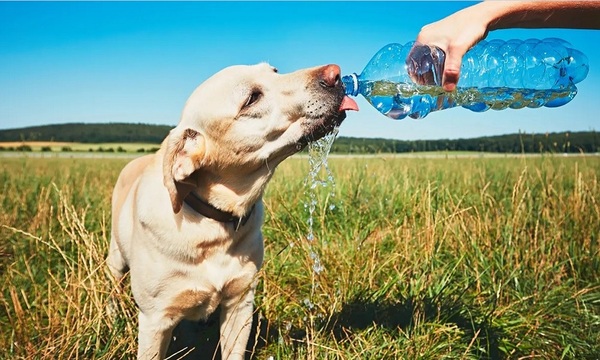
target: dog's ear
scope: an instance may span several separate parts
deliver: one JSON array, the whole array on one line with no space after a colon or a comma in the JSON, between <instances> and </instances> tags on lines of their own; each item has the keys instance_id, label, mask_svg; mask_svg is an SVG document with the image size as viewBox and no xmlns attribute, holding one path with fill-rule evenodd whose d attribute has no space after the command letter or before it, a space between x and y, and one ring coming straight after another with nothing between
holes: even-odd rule
<instances>
[{"instance_id":1,"label":"dog's ear","mask_svg":"<svg viewBox=\"0 0 600 360\"><path fill-rule=\"evenodd\" d=\"M165 186L169 192L173 210L176 214L180 211L185 197L191 192L196 185L191 175L201 167L205 156L205 141L203 136L198 132L189 128L182 131L175 128L170 133L166 141L166 150L164 154L163 165L163 181Z\"/></svg>"}]
</instances>

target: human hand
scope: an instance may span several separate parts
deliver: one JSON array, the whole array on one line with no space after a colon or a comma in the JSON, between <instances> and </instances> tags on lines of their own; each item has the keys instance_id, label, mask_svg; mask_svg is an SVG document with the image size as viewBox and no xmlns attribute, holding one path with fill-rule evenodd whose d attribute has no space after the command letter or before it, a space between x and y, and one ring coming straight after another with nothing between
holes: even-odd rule
<instances>
[{"instance_id":1,"label":"human hand","mask_svg":"<svg viewBox=\"0 0 600 360\"><path fill-rule=\"evenodd\" d=\"M460 75L460 70L463 56L475 44L486 37L489 31L514 27L533 28L555 27L562 28L600 29L600 1L583 0L525 1L493 1L489 0L477 3L452 14L436 22L427 25L423 27L417 37L416 42L425 45L436 46L445 52L445 60L442 78L442 88L447 91L452 91L456 88ZM419 47L415 45L408 56L418 56ZM413 79L418 82L422 80L419 76L412 75Z\"/></svg>"},{"instance_id":2,"label":"human hand","mask_svg":"<svg viewBox=\"0 0 600 360\"><path fill-rule=\"evenodd\" d=\"M436 22L427 25L422 28L416 40L417 43L438 47L445 52L445 61L442 76L442 86L445 91L452 91L456 88L460 75L460 71L463 55L475 44L487 36L487 19L473 11L473 7L464 9Z\"/></svg>"}]
</instances>

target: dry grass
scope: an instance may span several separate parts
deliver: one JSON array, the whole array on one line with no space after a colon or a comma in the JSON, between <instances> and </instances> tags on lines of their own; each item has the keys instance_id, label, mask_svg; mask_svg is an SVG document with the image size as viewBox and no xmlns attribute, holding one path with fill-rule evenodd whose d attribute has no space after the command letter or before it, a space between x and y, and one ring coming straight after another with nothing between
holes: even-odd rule
<instances>
[{"instance_id":1,"label":"dry grass","mask_svg":"<svg viewBox=\"0 0 600 360\"><path fill-rule=\"evenodd\" d=\"M257 332L251 345L256 359L486 359L597 359L600 353L600 183L600 159L596 157L574 158L543 157L539 158L467 159L330 159L337 185L334 198L326 189L319 194L314 227L315 241L307 241L304 179L309 169L305 159L290 159L280 167L265 195L267 212L265 225L266 261L261 273L256 303ZM135 355L136 309L127 291L121 294L111 279L104 263L110 227L110 192L125 159L10 159L0 163L1 194L0 231L0 346L2 359L130 359ZM313 253L317 254L325 270L315 274ZM107 314L112 298L117 309L117 316ZM215 332L216 324L210 321L202 331Z\"/></svg>"}]
</instances>

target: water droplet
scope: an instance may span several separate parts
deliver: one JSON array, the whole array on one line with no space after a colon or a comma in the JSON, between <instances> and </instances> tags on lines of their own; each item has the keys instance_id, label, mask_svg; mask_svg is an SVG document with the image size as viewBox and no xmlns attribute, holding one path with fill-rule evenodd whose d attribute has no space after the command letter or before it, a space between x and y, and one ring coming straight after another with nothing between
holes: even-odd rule
<instances>
[{"instance_id":1,"label":"water droplet","mask_svg":"<svg viewBox=\"0 0 600 360\"><path fill-rule=\"evenodd\" d=\"M319 257L315 252L311 251L310 256L313 262L313 267L312 265L313 270L316 274L320 274L324 269Z\"/></svg>"},{"instance_id":2,"label":"water droplet","mask_svg":"<svg viewBox=\"0 0 600 360\"><path fill-rule=\"evenodd\" d=\"M318 258L313 265L313 270L317 275L321 273L324 269L324 268L320 262L320 261Z\"/></svg>"},{"instance_id":3,"label":"water droplet","mask_svg":"<svg viewBox=\"0 0 600 360\"><path fill-rule=\"evenodd\" d=\"M310 310L312 310L314 308L314 304L307 298L306 297L303 301L304 305Z\"/></svg>"}]
</instances>

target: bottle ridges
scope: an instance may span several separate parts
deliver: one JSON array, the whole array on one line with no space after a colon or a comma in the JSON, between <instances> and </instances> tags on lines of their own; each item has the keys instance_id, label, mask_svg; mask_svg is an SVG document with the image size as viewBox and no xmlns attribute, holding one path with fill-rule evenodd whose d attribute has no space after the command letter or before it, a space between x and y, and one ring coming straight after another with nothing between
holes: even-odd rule
<instances>
[{"instance_id":1,"label":"bottle ridges","mask_svg":"<svg viewBox=\"0 0 600 360\"><path fill-rule=\"evenodd\" d=\"M400 120L405 117L420 118L427 116L430 112L458 106L479 112L491 109L500 110L508 108L517 109L525 107L535 108L543 106L550 107L562 106L572 100L577 93L576 84L585 78L589 70L587 57L562 39L550 38L541 40L536 39L503 41L499 40L481 41L464 55L457 89L450 93L443 91L441 84L445 54L438 48L416 43L398 44L388 44L376 53L360 74L346 75L343 79L347 94L356 96L360 93L379 111L389 117Z\"/></svg>"}]
</instances>

